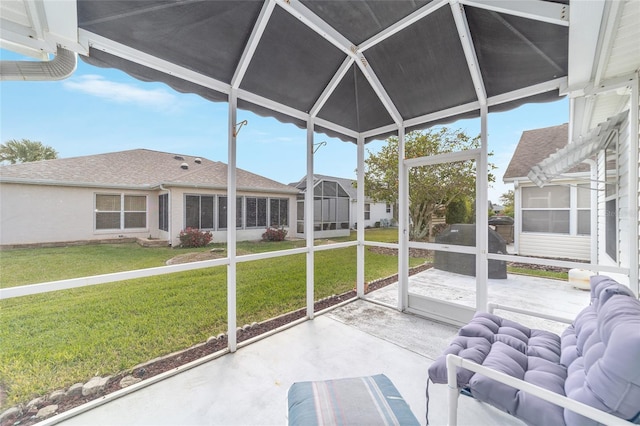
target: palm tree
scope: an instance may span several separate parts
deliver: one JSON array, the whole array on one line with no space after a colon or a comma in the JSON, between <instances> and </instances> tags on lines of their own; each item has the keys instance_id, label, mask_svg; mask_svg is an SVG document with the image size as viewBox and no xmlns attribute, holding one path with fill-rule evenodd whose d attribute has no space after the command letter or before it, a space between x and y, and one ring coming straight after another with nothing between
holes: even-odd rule
<instances>
[{"instance_id":1,"label":"palm tree","mask_svg":"<svg viewBox=\"0 0 640 426\"><path fill-rule=\"evenodd\" d=\"M17 140L12 139L0 145L0 162L8 162L12 164L29 162L52 159L58 158L58 153L51 147L45 145L38 141L33 141L26 139Z\"/></svg>"}]
</instances>

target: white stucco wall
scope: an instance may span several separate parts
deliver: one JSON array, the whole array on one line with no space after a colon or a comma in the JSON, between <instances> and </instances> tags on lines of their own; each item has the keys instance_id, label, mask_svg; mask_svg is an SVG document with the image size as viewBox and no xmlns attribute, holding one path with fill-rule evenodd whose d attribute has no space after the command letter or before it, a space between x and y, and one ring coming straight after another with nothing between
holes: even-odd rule
<instances>
[{"instance_id":1,"label":"white stucco wall","mask_svg":"<svg viewBox=\"0 0 640 426\"><path fill-rule=\"evenodd\" d=\"M31 244L91 240L112 239L149 236L149 230L153 225L153 216L148 213L153 210L154 197L147 196L147 228L135 231L115 230L95 230L95 193L120 193L140 195L150 195L150 193L138 191L104 190L89 188L50 186L3 183L0 186L0 245ZM155 227L157 230L157 213L155 219ZM155 201L157 210L157 197Z\"/></svg>"},{"instance_id":2,"label":"white stucco wall","mask_svg":"<svg viewBox=\"0 0 640 426\"><path fill-rule=\"evenodd\" d=\"M168 233L164 233L167 239L171 239L171 244L176 247L180 245L179 234L186 227L185 216L185 195L226 195L226 192L203 189L191 188L169 188L170 196L170 228ZM296 199L295 195L289 194L268 193L260 192L238 192L237 197L243 196L267 198L285 198L289 200L288 205L288 220L289 226L285 227L287 231L287 237L295 237L295 232ZM260 240L267 227L236 229L236 237L238 241L243 241ZM213 242L226 242L227 236L227 230L212 229ZM217 203L215 207L217 210Z\"/></svg>"},{"instance_id":3,"label":"white stucco wall","mask_svg":"<svg viewBox=\"0 0 640 426\"><path fill-rule=\"evenodd\" d=\"M179 231L185 228L184 207L185 194L213 195L217 193L209 190L174 188L157 191L144 191L122 190L1 183L0 188L0 245L13 245L69 242L146 237L168 240L175 246L179 245ZM147 195L147 225L144 229L128 230L95 230L95 194L121 194ZM238 196L272 197L289 199L288 236L292 236L290 230L293 223L295 227L295 195L281 194L251 193L238 193ZM169 232L158 230L159 224L158 206L159 194L169 193ZM237 229L237 240L259 240L266 228ZM226 242L226 230L214 230L214 242Z\"/></svg>"},{"instance_id":4,"label":"white stucco wall","mask_svg":"<svg viewBox=\"0 0 640 426\"><path fill-rule=\"evenodd\" d=\"M390 213L386 213L386 203L370 203L370 219L368 220L365 219L364 223L365 227L374 227L376 222L378 222L382 219L386 219L390 220L393 219L393 204ZM350 203L350 227L355 229L357 222L357 201L352 199Z\"/></svg>"}]
</instances>

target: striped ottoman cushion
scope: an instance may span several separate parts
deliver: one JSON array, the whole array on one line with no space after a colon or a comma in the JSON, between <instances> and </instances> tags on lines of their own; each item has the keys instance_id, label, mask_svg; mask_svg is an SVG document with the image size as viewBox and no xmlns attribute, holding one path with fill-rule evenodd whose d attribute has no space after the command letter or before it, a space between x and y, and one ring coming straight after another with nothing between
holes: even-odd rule
<instances>
[{"instance_id":1,"label":"striped ottoman cushion","mask_svg":"<svg viewBox=\"0 0 640 426\"><path fill-rule=\"evenodd\" d=\"M383 374L373 376L322 381L294 383L289 390L288 395L289 425L302 425L306 426L317 425L420 425L406 403L390 380Z\"/></svg>"}]
</instances>

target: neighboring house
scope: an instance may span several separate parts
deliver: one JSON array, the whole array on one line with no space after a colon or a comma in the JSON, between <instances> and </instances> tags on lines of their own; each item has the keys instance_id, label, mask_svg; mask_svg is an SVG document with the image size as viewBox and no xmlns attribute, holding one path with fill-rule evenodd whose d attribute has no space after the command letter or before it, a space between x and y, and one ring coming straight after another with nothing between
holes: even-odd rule
<instances>
[{"instance_id":1,"label":"neighboring house","mask_svg":"<svg viewBox=\"0 0 640 426\"><path fill-rule=\"evenodd\" d=\"M349 235L349 229L357 226L357 194L356 181L350 179L314 174L314 222L315 238L322 238ZM393 204L376 202L366 196L364 207L364 227L389 226L393 219ZM297 220L297 236L304 237L304 195L306 191L306 177L303 177L300 181L290 184L302 192L298 197Z\"/></svg>"},{"instance_id":2,"label":"neighboring house","mask_svg":"<svg viewBox=\"0 0 640 426\"><path fill-rule=\"evenodd\" d=\"M5 247L138 238L149 238L163 240L173 245L179 245L179 233L188 226L213 231L214 241L226 241L227 217L227 164L201 158L142 149L128 151L0 166L0 246ZM258 240L267 227L271 224L288 228L295 222L294 209L297 190L289 186L237 168L237 202L236 226L238 240Z\"/></svg>"},{"instance_id":3,"label":"neighboring house","mask_svg":"<svg viewBox=\"0 0 640 426\"><path fill-rule=\"evenodd\" d=\"M528 176L534 166L567 146L568 138L568 124L526 131L522 135L503 179L505 183L514 183L515 220L514 227L514 251L522 256L536 256L590 260L592 252L591 245L592 222L595 216L592 211L592 198L595 202L594 192L591 188L592 165L595 174L595 162L591 160L575 165L561 175L554 178L553 182L539 187Z\"/></svg>"}]
</instances>

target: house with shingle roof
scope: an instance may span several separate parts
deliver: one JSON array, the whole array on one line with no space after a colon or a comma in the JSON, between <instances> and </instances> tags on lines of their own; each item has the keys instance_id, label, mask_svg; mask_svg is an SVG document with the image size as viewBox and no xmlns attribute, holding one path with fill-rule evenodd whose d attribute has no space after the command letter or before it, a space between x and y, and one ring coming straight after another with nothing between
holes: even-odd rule
<instances>
[{"instance_id":1,"label":"house with shingle roof","mask_svg":"<svg viewBox=\"0 0 640 426\"><path fill-rule=\"evenodd\" d=\"M349 228L356 229L357 219L357 195L356 180L319 174L314 174L314 233L314 238L324 238L349 235ZM389 226L393 221L393 204L375 201L369 197L365 197L364 210L364 227ZM307 186L306 177L302 177L299 181L289 184L301 191L298 199L296 236L304 237L304 195Z\"/></svg>"},{"instance_id":2,"label":"house with shingle roof","mask_svg":"<svg viewBox=\"0 0 640 426\"><path fill-rule=\"evenodd\" d=\"M514 250L519 254L525 256L538 256L587 260L591 260L591 239L593 216L592 202L596 197L592 188L592 167L595 174L595 161L588 159L571 167L558 176L554 177L553 181L541 187L532 181L529 175L534 167L561 150L566 150L568 142L568 124L524 131L503 178L504 183L514 183L515 222L514 227Z\"/></svg>"},{"instance_id":3,"label":"house with shingle roof","mask_svg":"<svg viewBox=\"0 0 640 426\"><path fill-rule=\"evenodd\" d=\"M126 151L0 166L0 246L50 245L97 241L112 241L142 238L160 240L172 245L179 245L179 232L188 227L212 231L215 241L225 241L227 226L227 167L225 163L192 156L140 149ZM292 187L241 169L237 169L236 227L238 240L258 240L268 226L273 225L287 229L296 222L293 207L299 191Z\"/></svg>"}]
</instances>

